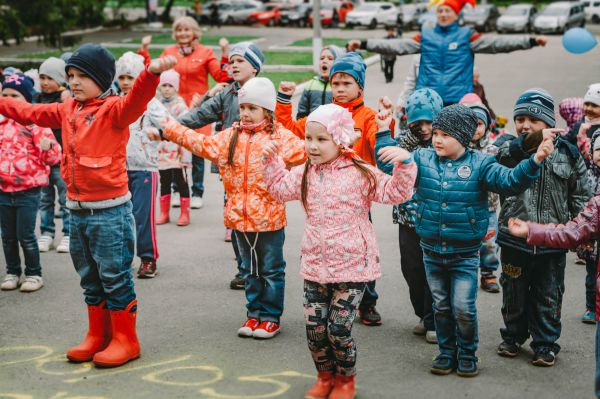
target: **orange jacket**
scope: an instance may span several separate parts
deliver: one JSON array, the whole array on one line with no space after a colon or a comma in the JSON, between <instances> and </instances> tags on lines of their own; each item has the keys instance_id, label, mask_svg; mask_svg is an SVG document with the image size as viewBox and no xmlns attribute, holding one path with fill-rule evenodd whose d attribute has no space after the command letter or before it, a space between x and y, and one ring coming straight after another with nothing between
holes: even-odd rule
<instances>
[{"instance_id":1,"label":"orange jacket","mask_svg":"<svg viewBox=\"0 0 600 399\"><path fill-rule=\"evenodd\" d=\"M304 142L277 123L274 134L264 128L253 133L240 130L234 154L233 165L227 165L229 147L234 130L239 128L236 122L233 126L213 136L206 136L180 125L174 129L164 131L164 137L186 148L196 155L210 160L218 165L227 197L224 215L224 223L226 227L243 232L261 232L278 230L286 226L285 204L274 199L269 192L263 179L263 146L267 141L278 140L281 144L281 155L288 167L300 164L306 160Z\"/></svg>"},{"instance_id":2,"label":"orange jacket","mask_svg":"<svg viewBox=\"0 0 600 399\"><path fill-rule=\"evenodd\" d=\"M62 103L38 104L30 104L7 98L0 98L0 113L24 125L35 124L39 126L62 130L63 153L61 163L61 174L66 183L68 198L75 201L97 201L110 199L128 194L128 181L126 167L126 148L129 138L129 125L136 121L144 112L147 104L154 96L159 80L159 76L144 69L135 81L133 88L128 95L123 97L111 96L102 99L96 98L81 103L72 98Z\"/></svg>"}]
</instances>

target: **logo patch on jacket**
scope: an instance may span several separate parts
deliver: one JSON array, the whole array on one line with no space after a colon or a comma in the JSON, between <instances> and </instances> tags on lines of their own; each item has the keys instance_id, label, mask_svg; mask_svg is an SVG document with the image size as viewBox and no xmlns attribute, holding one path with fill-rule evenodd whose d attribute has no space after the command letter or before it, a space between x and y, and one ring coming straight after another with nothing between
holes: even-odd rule
<instances>
[{"instance_id":1,"label":"logo patch on jacket","mask_svg":"<svg viewBox=\"0 0 600 399\"><path fill-rule=\"evenodd\" d=\"M449 44L448 49L449 50L456 50L458 48L458 44L457 42L453 42Z\"/></svg>"},{"instance_id":2,"label":"logo patch on jacket","mask_svg":"<svg viewBox=\"0 0 600 399\"><path fill-rule=\"evenodd\" d=\"M460 178L465 179L469 178L471 176L472 172L471 168L469 166L463 165L458 169L457 173Z\"/></svg>"},{"instance_id":3,"label":"logo patch on jacket","mask_svg":"<svg viewBox=\"0 0 600 399\"><path fill-rule=\"evenodd\" d=\"M93 114L87 114L84 119L85 124L88 126L90 126L95 119L95 115Z\"/></svg>"}]
</instances>

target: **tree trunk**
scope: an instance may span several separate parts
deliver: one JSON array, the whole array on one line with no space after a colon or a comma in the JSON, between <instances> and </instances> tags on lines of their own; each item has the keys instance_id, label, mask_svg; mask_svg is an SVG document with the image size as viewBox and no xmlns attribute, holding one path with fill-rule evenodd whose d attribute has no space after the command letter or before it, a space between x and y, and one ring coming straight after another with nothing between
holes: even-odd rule
<instances>
[{"instance_id":1,"label":"tree trunk","mask_svg":"<svg viewBox=\"0 0 600 399\"><path fill-rule=\"evenodd\" d=\"M170 14L172 6L173 6L174 0L168 0L168 2L161 16L161 21L164 22L169 22L170 20Z\"/></svg>"}]
</instances>

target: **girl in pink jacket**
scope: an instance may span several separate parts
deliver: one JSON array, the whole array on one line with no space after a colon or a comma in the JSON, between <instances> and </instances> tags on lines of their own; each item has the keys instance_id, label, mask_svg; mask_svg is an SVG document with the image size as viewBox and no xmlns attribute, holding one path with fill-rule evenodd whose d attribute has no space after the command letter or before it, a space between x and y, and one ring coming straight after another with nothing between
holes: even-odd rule
<instances>
[{"instance_id":1,"label":"girl in pink jacket","mask_svg":"<svg viewBox=\"0 0 600 399\"><path fill-rule=\"evenodd\" d=\"M374 230L368 218L372 202L391 204L403 203L411 198L417 170L408 152L401 153L392 162L396 165L392 176L386 175L358 158L350 148L358 136L354 129L354 122L349 111L335 104L327 104L319 107L308 116L306 128L305 147L308 157L307 163L287 171L284 162L278 154L279 145L272 141L263 151L265 160L264 179L272 196L279 201L300 200L307 214L301 252L301 274L304 279L304 312L309 348L318 372L317 382L306 394L305 398L354 398L354 386L356 347L350 332L367 282L380 278L379 256Z\"/></svg>"}]
</instances>

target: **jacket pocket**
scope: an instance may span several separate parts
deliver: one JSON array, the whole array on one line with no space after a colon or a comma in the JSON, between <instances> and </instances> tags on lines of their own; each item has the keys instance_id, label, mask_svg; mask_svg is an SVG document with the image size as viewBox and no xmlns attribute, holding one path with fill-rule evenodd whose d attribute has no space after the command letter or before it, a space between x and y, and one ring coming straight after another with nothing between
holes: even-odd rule
<instances>
[{"instance_id":1,"label":"jacket pocket","mask_svg":"<svg viewBox=\"0 0 600 399\"><path fill-rule=\"evenodd\" d=\"M94 168L95 169L104 167L110 165L112 161L112 156L100 157L94 157L80 156L78 163L83 166L90 168Z\"/></svg>"},{"instance_id":2,"label":"jacket pocket","mask_svg":"<svg viewBox=\"0 0 600 399\"><path fill-rule=\"evenodd\" d=\"M473 208L469 206L466 210L468 219L467 221L471 227L473 232L476 233L477 231L477 221L475 212Z\"/></svg>"}]
</instances>

